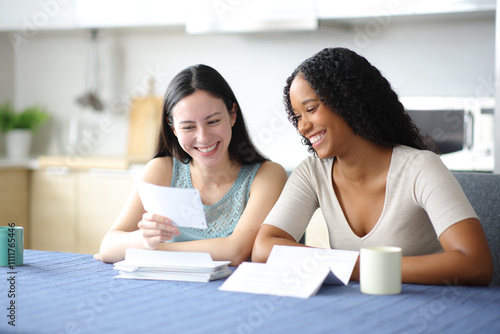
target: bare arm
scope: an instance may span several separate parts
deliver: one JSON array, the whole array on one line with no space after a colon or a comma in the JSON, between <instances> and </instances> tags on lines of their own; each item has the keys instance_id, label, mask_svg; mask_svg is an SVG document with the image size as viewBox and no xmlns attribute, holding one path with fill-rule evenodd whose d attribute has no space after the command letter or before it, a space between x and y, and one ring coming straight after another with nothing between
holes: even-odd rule
<instances>
[{"instance_id":1,"label":"bare arm","mask_svg":"<svg viewBox=\"0 0 500 334\"><path fill-rule=\"evenodd\" d=\"M169 220L161 216L145 213L138 195L133 193L117 221L105 238L101 247L101 259L105 262L115 262L123 259L126 248L144 248L177 251L197 251L210 253L214 260L230 260L232 265L237 265L250 257L255 237L261 224L278 198L286 181L286 173L280 165L270 162L265 162L259 169L255 177L250 190L250 198L231 236L226 237L184 242L166 243L160 242L171 240L171 236L178 234L178 229L171 225ZM157 180L152 183L161 184Z\"/></svg>"},{"instance_id":2,"label":"bare arm","mask_svg":"<svg viewBox=\"0 0 500 334\"><path fill-rule=\"evenodd\" d=\"M402 262L402 281L406 283L448 285L488 285L492 279L493 273L493 266L492 259L487 240L481 225L477 219L466 219L451 226L441 234L440 239L444 252L435 254L416 256L403 257ZM359 259L351 278L355 280L359 280Z\"/></svg>"},{"instance_id":3,"label":"bare arm","mask_svg":"<svg viewBox=\"0 0 500 334\"><path fill-rule=\"evenodd\" d=\"M423 284L449 284L472 285L488 285L492 279L493 273L493 266L492 259L487 240L481 225L477 219L467 219L451 226L441 234L440 239L444 252L437 254L404 258L402 263L403 281L407 282Z\"/></svg>"},{"instance_id":4,"label":"bare arm","mask_svg":"<svg viewBox=\"0 0 500 334\"><path fill-rule=\"evenodd\" d=\"M291 235L279 228L268 224L263 224L256 238L255 243L252 254L252 262L266 262L272 249L274 245L301 246L305 246L295 241L295 239Z\"/></svg>"},{"instance_id":5,"label":"bare arm","mask_svg":"<svg viewBox=\"0 0 500 334\"><path fill-rule=\"evenodd\" d=\"M138 227L138 223L144 219L155 219L151 215L147 214L143 207L142 203L135 187L131 191L125 204L114 223L109 230L102 241L98 258L105 262L112 263L123 260L127 248L145 248L142 232ZM164 186L170 186L170 181L172 173L172 159L167 157L154 159L147 164L144 169L142 175L142 179L147 182ZM172 235L178 233L178 229L173 226L169 226ZM168 231L164 231L166 241L170 236L166 236Z\"/></svg>"}]
</instances>

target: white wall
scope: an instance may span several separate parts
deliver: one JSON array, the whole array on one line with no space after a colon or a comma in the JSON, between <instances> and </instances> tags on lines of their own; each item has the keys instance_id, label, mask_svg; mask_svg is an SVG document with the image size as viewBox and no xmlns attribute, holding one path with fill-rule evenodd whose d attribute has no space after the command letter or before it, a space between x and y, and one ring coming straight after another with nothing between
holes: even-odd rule
<instances>
[{"instance_id":1,"label":"white wall","mask_svg":"<svg viewBox=\"0 0 500 334\"><path fill-rule=\"evenodd\" d=\"M124 155L126 151L127 115L119 114L129 97L144 94L148 76L152 74L157 80L156 93L162 95L168 82L179 70L196 63L205 63L219 70L235 90L256 143L270 158L292 169L307 153L295 131L286 119L282 104L282 90L287 77L301 61L325 47L344 46L352 48L364 56L381 70L401 96L459 96L494 95L487 83L494 77L495 23L494 14L486 17L431 19L418 20L398 18L383 22L374 20L361 21L355 26L322 23L319 31L304 33L248 34L220 35L186 35L181 28L118 30L102 30L100 39L102 66L102 95L111 109L99 114L82 110L75 104L75 98L85 91L83 69L83 48L88 39L87 31L41 32L16 52L13 61L3 56L9 54L6 33L0 35L0 68L14 68L14 78L6 80L15 83L13 95L17 108L38 102L50 109L54 116L52 123L40 130L34 152L42 154L68 154L68 128L71 117L77 116L81 119L80 127L92 130L95 135L92 147L81 148L85 155ZM104 119L113 123L113 129L104 133L99 132L99 123ZM0 85L5 85L3 77Z\"/></svg>"},{"instance_id":2,"label":"white wall","mask_svg":"<svg viewBox=\"0 0 500 334\"><path fill-rule=\"evenodd\" d=\"M14 60L14 53L7 39L0 38L0 104L7 102L14 103L14 70L13 66ZM0 156L5 152L3 140L3 136L4 135L0 134Z\"/></svg>"},{"instance_id":3,"label":"white wall","mask_svg":"<svg viewBox=\"0 0 500 334\"><path fill-rule=\"evenodd\" d=\"M14 94L14 70L13 66L14 60L14 53L9 43L8 39L4 38L0 38L0 98L0 103L3 103L5 101L9 101L13 102Z\"/></svg>"}]
</instances>

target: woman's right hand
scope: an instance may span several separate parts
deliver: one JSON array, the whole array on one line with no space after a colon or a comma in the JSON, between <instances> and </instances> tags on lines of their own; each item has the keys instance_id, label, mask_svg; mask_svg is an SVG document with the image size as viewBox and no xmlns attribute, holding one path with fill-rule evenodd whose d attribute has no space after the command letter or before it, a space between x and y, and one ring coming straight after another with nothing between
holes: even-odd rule
<instances>
[{"instance_id":1,"label":"woman's right hand","mask_svg":"<svg viewBox=\"0 0 500 334\"><path fill-rule=\"evenodd\" d=\"M172 240L173 236L176 236L180 234L179 230L176 226L172 225L172 221L170 219L160 215L147 212L143 214L142 220L138 224L142 236L143 244L146 249L155 249L159 243Z\"/></svg>"}]
</instances>

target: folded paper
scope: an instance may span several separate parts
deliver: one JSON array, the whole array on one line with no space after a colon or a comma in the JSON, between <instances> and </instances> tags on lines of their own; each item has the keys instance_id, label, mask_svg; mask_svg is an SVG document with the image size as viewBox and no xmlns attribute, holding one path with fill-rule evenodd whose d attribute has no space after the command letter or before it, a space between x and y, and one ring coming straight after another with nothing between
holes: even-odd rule
<instances>
[{"instance_id":1,"label":"folded paper","mask_svg":"<svg viewBox=\"0 0 500 334\"><path fill-rule=\"evenodd\" d=\"M275 245L272 250L266 264L245 262L241 264L219 289L225 291L250 293L303 298L308 298L317 293L323 283L330 284L347 285L360 252L354 251L287 246Z\"/></svg>"}]
</instances>

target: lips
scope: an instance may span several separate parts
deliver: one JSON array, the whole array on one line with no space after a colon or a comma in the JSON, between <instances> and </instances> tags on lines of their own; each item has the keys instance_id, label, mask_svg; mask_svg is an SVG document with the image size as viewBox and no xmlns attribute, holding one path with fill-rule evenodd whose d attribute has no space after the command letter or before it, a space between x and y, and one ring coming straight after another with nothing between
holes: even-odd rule
<instances>
[{"instance_id":1,"label":"lips","mask_svg":"<svg viewBox=\"0 0 500 334\"><path fill-rule=\"evenodd\" d=\"M205 147L196 147L197 150L203 154L209 154L214 151L217 147L219 143L220 142L218 142L213 145Z\"/></svg>"},{"instance_id":2,"label":"lips","mask_svg":"<svg viewBox=\"0 0 500 334\"><path fill-rule=\"evenodd\" d=\"M320 143L320 142L326 135L326 130L324 130L314 135L309 138L308 138L312 145L315 146L315 145Z\"/></svg>"}]
</instances>

